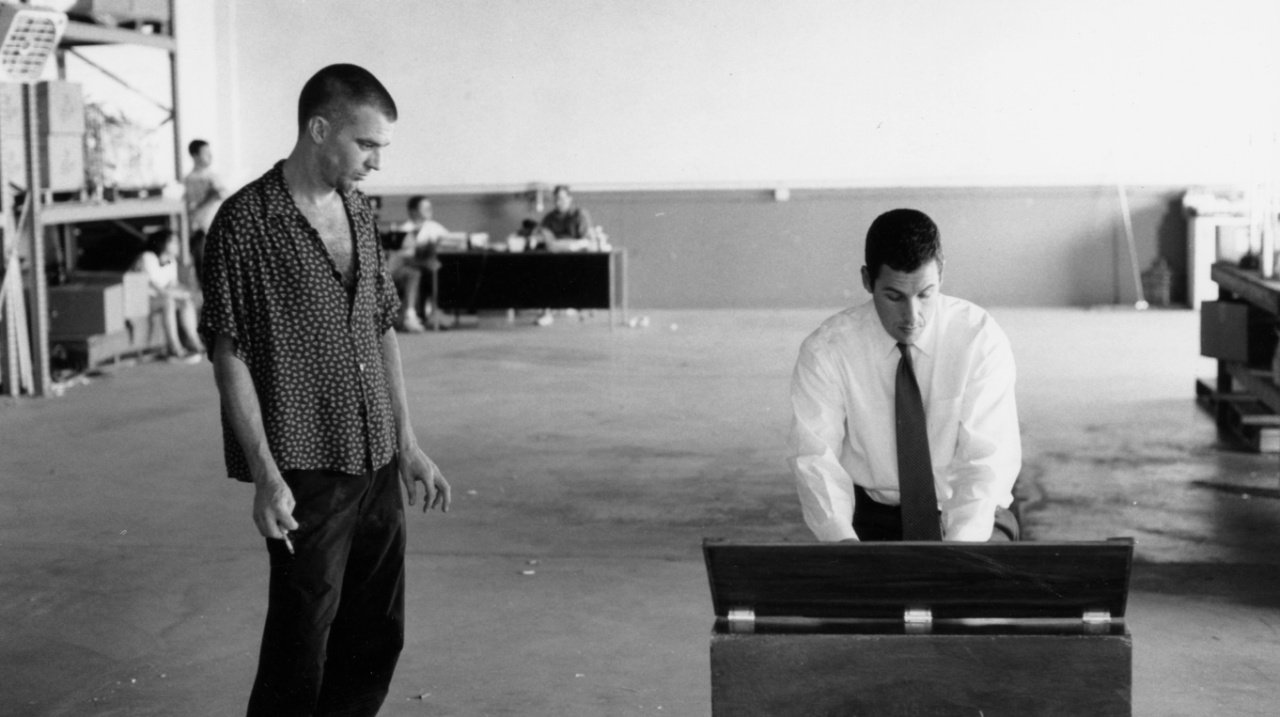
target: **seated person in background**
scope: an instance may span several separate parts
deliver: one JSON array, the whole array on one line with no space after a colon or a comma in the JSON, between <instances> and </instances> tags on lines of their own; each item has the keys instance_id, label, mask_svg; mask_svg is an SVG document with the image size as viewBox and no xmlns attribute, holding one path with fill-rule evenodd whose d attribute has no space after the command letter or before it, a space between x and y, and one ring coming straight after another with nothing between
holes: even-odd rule
<instances>
[{"instance_id":1,"label":"seated person in background","mask_svg":"<svg viewBox=\"0 0 1280 717\"><path fill-rule=\"evenodd\" d=\"M868 229L861 279L872 300L831 316L802 343L790 387L794 414L789 442L789 457L805 521L819 541L910 540L986 541L1018 540L1020 530L1011 510L1012 490L1021 466L1020 434L1015 401L1015 364L1007 337L987 312L972 303L940 293L944 259L937 225L919 210L899 209L880 215Z\"/></svg>"},{"instance_id":2,"label":"seated person in background","mask_svg":"<svg viewBox=\"0 0 1280 717\"><path fill-rule=\"evenodd\" d=\"M540 226L556 238L581 239L591 237L592 227L589 215L584 208L573 207L573 200L569 187L565 185L557 185L553 191L555 207L543 217Z\"/></svg>"},{"instance_id":3,"label":"seated person in background","mask_svg":"<svg viewBox=\"0 0 1280 717\"><path fill-rule=\"evenodd\" d=\"M435 257L442 239L452 235L445 227L434 219L430 201L422 196L413 196L408 201L407 207L409 218L395 229L404 234L404 240L399 249L390 251L387 256L387 269L398 289L402 303L402 314L399 329L406 332L417 333L424 331L423 319L431 292L431 270L437 261Z\"/></svg>"},{"instance_id":4,"label":"seated person in background","mask_svg":"<svg viewBox=\"0 0 1280 717\"><path fill-rule=\"evenodd\" d=\"M143 272L147 275L152 312L161 312L169 358L187 363L198 363L205 350L196 330L196 308L192 291L179 283L177 258L179 251L179 239L171 231L164 229L148 234L146 248L134 263L132 270Z\"/></svg>"},{"instance_id":5,"label":"seated person in background","mask_svg":"<svg viewBox=\"0 0 1280 717\"><path fill-rule=\"evenodd\" d=\"M547 248L550 239L584 239L592 236L592 227L589 215L585 209L574 207L572 193L567 185L556 185L553 190L555 208L545 215L538 226L540 237L539 245L535 246L532 236L530 248ZM555 321L551 310L544 310L535 322L539 326L548 326Z\"/></svg>"}]
</instances>

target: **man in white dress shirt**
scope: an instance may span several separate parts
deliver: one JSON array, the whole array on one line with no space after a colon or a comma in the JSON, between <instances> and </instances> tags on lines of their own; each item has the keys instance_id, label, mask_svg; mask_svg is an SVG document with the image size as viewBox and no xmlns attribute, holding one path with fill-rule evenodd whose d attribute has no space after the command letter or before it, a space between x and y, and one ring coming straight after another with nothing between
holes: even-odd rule
<instances>
[{"instance_id":1,"label":"man in white dress shirt","mask_svg":"<svg viewBox=\"0 0 1280 717\"><path fill-rule=\"evenodd\" d=\"M791 386L794 417L789 440L789 459L806 523L820 541L903 539L895 416L895 377L902 354L909 351L925 409L925 423L943 540L959 541L1018 540L1020 527L1010 509L1014 484L1021 466L1021 447L1014 393L1015 367L1008 339L989 314L975 304L940 293L944 260L937 226L926 214L901 208L880 215L868 230L861 279L872 300L831 316L802 343Z\"/></svg>"}]
</instances>

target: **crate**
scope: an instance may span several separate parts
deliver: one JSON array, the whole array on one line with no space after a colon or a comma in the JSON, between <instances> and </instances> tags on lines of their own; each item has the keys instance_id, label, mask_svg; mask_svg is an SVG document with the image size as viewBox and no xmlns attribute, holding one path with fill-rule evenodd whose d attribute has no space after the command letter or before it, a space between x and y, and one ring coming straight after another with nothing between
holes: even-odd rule
<instances>
[{"instance_id":1,"label":"crate","mask_svg":"<svg viewBox=\"0 0 1280 717\"><path fill-rule=\"evenodd\" d=\"M1226 301L1206 301L1201 304L1201 323L1200 342L1202 355L1226 361L1241 362L1252 365L1270 365L1277 343L1277 337L1273 322L1273 317L1247 303Z\"/></svg>"},{"instance_id":2,"label":"crate","mask_svg":"<svg viewBox=\"0 0 1280 717\"><path fill-rule=\"evenodd\" d=\"M146 273L139 271L116 272L112 271L72 271L68 278L71 283L99 285L122 284L122 311L126 319L145 317L151 313L151 304L149 280Z\"/></svg>"},{"instance_id":3,"label":"crate","mask_svg":"<svg viewBox=\"0 0 1280 717\"><path fill-rule=\"evenodd\" d=\"M82 336L117 332L125 329L124 298L124 284L94 284L78 283L49 287L47 292L48 298L49 332L51 336Z\"/></svg>"},{"instance_id":4,"label":"crate","mask_svg":"<svg viewBox=\"0 0 1280 717\"><path fill-rule=\"evenodd\" d=\"M1124 717L1131 715L1132 640L1124 621L1133 550L1131 538L1087 543L923 543L746 544L707 540L704 551L716 617L710 644L712 713L714 717L809 717L813 715L869 715L899 717L926 715L1010 715Z\"/></svg>"}]
</instances>

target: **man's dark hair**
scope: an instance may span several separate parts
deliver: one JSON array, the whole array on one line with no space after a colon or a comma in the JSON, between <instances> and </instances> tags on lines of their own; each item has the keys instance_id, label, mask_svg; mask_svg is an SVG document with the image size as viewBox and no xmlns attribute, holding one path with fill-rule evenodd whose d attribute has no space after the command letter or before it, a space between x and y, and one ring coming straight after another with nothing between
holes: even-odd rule
<instances>
[{"instance_id":1,"label":"man's dark hair","mask_svg":"<svg viewBox=\"0 0 1280 717\"><path fill-rule=\"evenodd\" d=\"M172 231L166 228L161 228L146 232L144 242L145 250L152 252L158 256L162 254L171 239L173 235Z\"/></svg>"},{"instance_id":2,"label":"man's dark hair","mask_svg":"<svg viewBox=\"0 0 1280 717\"><path fill-rule=\"evenodd\" d=\"M203 148L209 145L207 141L200 139L195 139L188 144L188 152L191 157L196 157Z\"/></svg>"},{"instance_id":3,"label":"man's dark hair","mask_svg":"<svg viewBox=\"0 0 1280 717\"><path fill-rule=\"evenodd\" d=\"M941 271L944 260L938 227L925 213L912 209L895 209L882 214L873 221L867 232L865 250L865 265L873 285L878 277L881 267L886 266L896 271L909 273L915 271L932 260L936 260Z\"/></svg>"},{"instance_id":4,"label":"man's dark hair","mask_svg":"<svg viewBox=\"0 0 1280 717\"><path fill-rule=\"evenodd\" d=\"M569 186L564 184L560 184L554 186L552 194L555 195L562 191L572 196L572 193Z\"/></svg>"},{"instance_id":5,"label":"man's dark hair","mask_svg":"<svg viewBox=\"0 0 1280 717\"><path fill-rule=\"evenodd\" d=\"M422 202L427 201L427 197L420 195L414 195L407 201L407 209L412 212L418 209Z\"/></svg>"},{"instance_id":6,"label":"man's dark hair","mask_svg":"<svg viewBox=\"0 0 1280 717\"><path fill-rule=\"evenodd\" d=\"M371 106L391 121L398 119L396 105L390 94L380 81L364 68L351 64L334 64L321 69L307 81L300 94L298 105L298 131L303 132L309 119L317 115L324 115L332 121L345 121L345 117L334 117L332 113L338 110L346 111L362 105Z\"/></svg>"}]
</instances>

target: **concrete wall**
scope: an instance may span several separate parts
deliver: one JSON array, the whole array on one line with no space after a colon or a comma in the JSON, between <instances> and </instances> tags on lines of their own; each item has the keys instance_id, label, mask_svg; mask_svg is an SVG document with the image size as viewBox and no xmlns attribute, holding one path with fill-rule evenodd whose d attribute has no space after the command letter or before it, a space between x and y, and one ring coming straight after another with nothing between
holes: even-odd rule
<instances>
[{"instance_id":1,"label":"concrete wall","mask_svg":"<svg viewBox=\"0 0 1280 717\"><path fill-rule=\"evenodd\" d=\"M928 212L942 229L947 260L944 290L989 306L1079 306L1132 302L1137 298L1115 187L1026 187L1022 188L914 188L793 191L790 201L778 202L765 191L577 192L576 199L609 234L613 244L628 249L631 303L638 308L731 308L840 306L861 301L867 296L858 279L866 228L879 212L904 205ZM1180 188L1144 187L1128 190L1140 267L1146 269L1157 255L1165 257L1175 271L1174 301L1184 301L1186 227L1180 208ZM435 216L450 229L487 232L495 239L506 237L528 212L528 202L518 193L480 194L432 194ZM407 194L384 194L383 220L403 220Z\"/></svg>"},{"instance_id":2,"label":"concrete wall","mask_svg":"<svg viewBox=\"0 0 1280 717\"><path fill-rule=\"evenodd\" d=\"M361 63L382 78L401 106L391 155L369 186L381 189L431 186L480 188L540 181L598 188L690 189L750 186L993 186L1217 183L1245 180L1261 140L1273 136L1279 95L1268 88L1280 73L1280 4L1265 0L799 0L785 4L768 0L496 0L465 2L310 0L234 0L229 15L232 55L221 59L235 79L224 101L233 102L240 135L231 161L245 180L293 146L297 93L314 70L333 62Z\"/></svg>"},{"instance_id":3,"label":"concrete wall","mask_svg":"<svg viewBox=\"0 0 1280 717\"><path fill-rule=\"evenodd\" d=\"M1280 72L1280 4L1264 0L1181 1L939 0L707 0L693 4L675 0L495 0L483 3L320 0L231 0L211 15L220 116L229 116L218 163L235 184L255 177L293 146L296 93L315 69L332 62L357 62L381 76L401 106L392 147L365 189L388 196L389 217L410 192L431 194L446 225L505 236L526 212L518 193L533 183L568 183L617 243L630 250L633 302L653 307L842 305L863 295L855 275L865 226L880 210L917 205L937 217L948 243L948 291L993 305L1070 305L1129 303L1136 296L1114 186L1129 184L1141 269L1160 254L1174 267L1177 301L1185 272L1185 229L1174 200L1188 185L1257 183L1279 165L1277 93L1264 89ZM792 202L773 202L774 187L791 189Z\"/></svg>"}]
</instances>

